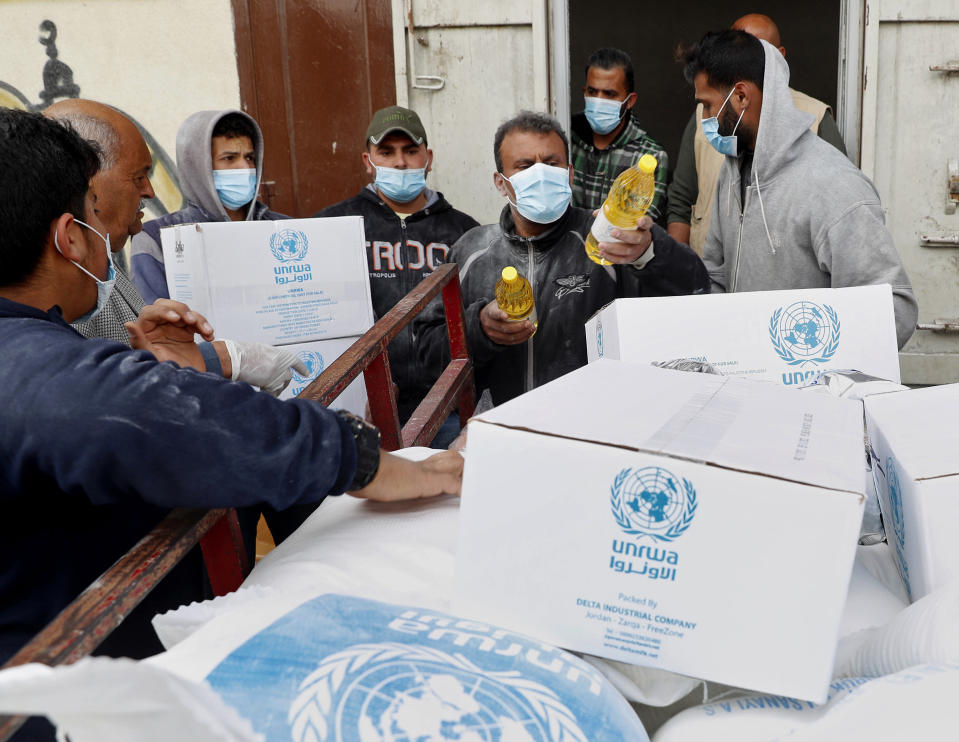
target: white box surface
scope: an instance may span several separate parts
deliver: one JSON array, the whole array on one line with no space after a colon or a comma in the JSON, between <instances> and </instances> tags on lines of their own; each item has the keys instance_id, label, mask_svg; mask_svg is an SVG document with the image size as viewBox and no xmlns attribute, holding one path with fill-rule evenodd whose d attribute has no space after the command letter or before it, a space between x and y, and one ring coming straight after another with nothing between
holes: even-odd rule
<instances>
[{"instance_id":1,"label":"white box surface","mask_svg":"<svg viewBox=\"0 0 959 742\"><path fill-rule=\"evenodd\" d=\"M464 615L508 627L570 649L772 693L818 701L826 697L841 614L850 577L863 507L862 413L859 403L820 395L797 395L778 386L733 378L679 372L626 363L603 361L584 367L482 415L471 421L462 496L454 609Z\"/></svg>"},{"instance_id":2,"label":"white box surface","mask_svg":"<svg viewBox=\"0 0 959 742\"><path fill-rule=\"evenodd\" d=\"M274 345L360 335L373 325L363 225L361 216L275 221L225 222L177 225L160 230L166 275L171 298L181 301L207 317L218 335Z\"/></svg>"},{"instance_id":3,"label":"white box surface","mask_svg":"<svg viewBox=\"0 0 959 742\"><path fill-rule=\"evenodd\" d=\"M291 383L280 395L280 399L289 399L298 395L334 361L358 339L356 336L347 338L339 338L285 346L283 348L297 354L308 367L309 372L305 377L294 371ZM367 393L363 374L360 374L328 407L333 410L343 409L364 418L367 399Z\"/></svg>"},{"instance_id":4,"label":"white box surface","mask_svg":"<svg viewBox=\"0 0 959 742\"><path fill-rule=\"evenodd\" d=\"M586 324L588 361L602 357L637 362L655 362L689 357L707 361L724 374L772 381L787 385L800 384L822 370L853 369L898 382L900 375L891 288L885 284L852 288L751 292L673 297L628 298L616 300L592 317Z\"/></svg>"},{"instance_id":5,"label":"white box surface","mask_svg":"<svg viewBox=\"0 0 959 742\"><path fill-rule=\"evenodd\" d=\"M915 601L959 576L959 540L956 536L956 527L959 522L959 432L959 384L953 384L865 397L864 403L868 435L876 460L873 467L887 539L894 550L898 567L911 600Z\"/></svg>"}]
</instances>

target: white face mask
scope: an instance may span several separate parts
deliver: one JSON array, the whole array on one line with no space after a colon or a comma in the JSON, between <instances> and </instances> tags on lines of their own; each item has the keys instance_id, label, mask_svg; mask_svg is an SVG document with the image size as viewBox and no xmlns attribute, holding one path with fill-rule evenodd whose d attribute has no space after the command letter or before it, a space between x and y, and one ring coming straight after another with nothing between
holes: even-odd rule
<instances>
[{"instance_id":1,"label":"white face mask","mask_svg":"<svg viewBox=\"0 0 959 742\"><path fill-rule=\"evenodd\" d=\"M73 321L76 322L86 322L98 314L106 304L115 284L116 276L109 239L109 233L105 236L88 224L76 218L75 222L89 229L99 236L105 242L108 260L108 271L106 279L100 279L75 261L69 261L93 279L97 286L97 299L95 307L85 314ZM58 234L54 232L56 250L63 254L58 243Z\"/></svg>"}]
</instances>

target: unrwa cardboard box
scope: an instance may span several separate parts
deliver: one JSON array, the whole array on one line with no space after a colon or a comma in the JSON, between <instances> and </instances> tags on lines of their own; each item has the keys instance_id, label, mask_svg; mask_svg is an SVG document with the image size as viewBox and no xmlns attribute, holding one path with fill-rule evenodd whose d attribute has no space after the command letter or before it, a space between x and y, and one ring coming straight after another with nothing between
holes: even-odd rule
<instances>
[{"instance_id":1,"label":"unrwa cardboard box","mask_svg":"<svg viewBox=\"0 0 959 742\"><path fill-rule=\"evenodd\" d=\"M956 536L956 527L959 522L959 430L959 383L928 388L867 396L864 401L867 432L874 457L873 468L887 539L895 553L897 565L911 600L916 600L959 576L959 540Z\"/></svg>"},{"instance_id":2,"label":"unrwa cardboard box","mask_svg":"<svg viewBox=\"0 0 959 742\"><path fill-rule=\"evenodd\" d=\"M348 337L284 346L285 349L294 353L304 362L308 369L308 374L302 375L293 370L292 381L280 395L280 399L289 399L297 396L334 361L356 341L358 337ZM366 413L367 394L363 374L360 374L328 407L332 409L345 409L363 418Z\"/></svg>"},{"instance_id":3,"label":"unrwa cardboard box","mask_svg":"<svg viewBox=\"0 0 959 742\"><path fill-rule=\"evenodd\" d=\"M779 386L730 377L680 372L621 362L602 361L588 365L471 420L463 483L454 608L460 614L513 629L569 649L761 691L818 702L825 701L863 510L862 405L822 395L800 395Z\"/></svg>"},{"instance_id":4,"label":"unrwa cardboard box","mask_svg":"<svg viewBox=\"0 0 959 742\"><path fill-rule=\"evenodd\" d=\"M361 216L275 221L224 222L176 225L161 230L166 276L171 298L182 301L207 317L219 335L274 345L360 335L373 325L363 225Z\"/></svg>"},{"instance_id":5,"label":"unrwa cardboard box","mask_svg":"<svg viewBox=\"0 0 959 742\"><path fill-rule=\"evenodd\" d=\"M861 287L619 299L599 311L586 324L588 361L603 357L638 362L657 362L689 357L708 362L724 374L767 380L789 385L798 384L824 370L853 369L898 382L900 375L891 288L888 284Z\"/></svg>"}]
</instances>

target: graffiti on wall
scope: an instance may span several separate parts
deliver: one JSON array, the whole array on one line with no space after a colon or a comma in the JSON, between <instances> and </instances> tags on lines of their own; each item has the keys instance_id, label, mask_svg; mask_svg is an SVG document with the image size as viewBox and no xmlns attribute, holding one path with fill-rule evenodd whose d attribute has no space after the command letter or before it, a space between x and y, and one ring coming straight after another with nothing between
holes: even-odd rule
<instances>
[{"instance_id":1,"label":"graffiti on wall","mask_svg":"<svg viewBox=\"0 0 959 742\"><path fill-rule=\"evenodd\" d=\"M47 59L42 70L43 89L38 93L39 103L33 103L17 88L0 79L0 106L40 112L59 99L80 97L81 87L75 82L73 69L60 59L56 44L58 30L55 23L47 19L40 24L39 43L45 48ZM150 173L150 178L157 196L148 205L149 210L154 212L157 216L173 212L181 208L183 200L173 161L158 142L143 125L127 112L117 108L135 124L144 138L153 158L153 168Z\"/></svg>"}]
</instances>

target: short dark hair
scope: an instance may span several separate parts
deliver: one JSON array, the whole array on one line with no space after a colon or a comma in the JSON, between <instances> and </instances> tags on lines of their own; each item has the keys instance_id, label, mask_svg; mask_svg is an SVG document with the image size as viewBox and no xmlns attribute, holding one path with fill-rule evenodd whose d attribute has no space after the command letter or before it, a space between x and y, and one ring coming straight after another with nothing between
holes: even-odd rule
<instances>
[{"instance_id":1,"label":"short dark hair","mask_svg":"<svg viewBox=\"0 0 959 742\"><path fill-rule=\"evenodd\" d=\"M625 51L610 47L605 47L594 51L587 61L584 74L588 75L589 67L595 67L606 70L623 68L626 80L626 90L628 94L634 92L634 68L630 57Z\"/></svg>"},{"instance_id":2,"label":"short dark hair","mask_svg":"<svg viewBox=\"0 0 959 742\"><path fill-rule=\"evenodd\" d=\"M680 51L678 55L679 60L684 66L684 78L692 85L697 74L704 71L708 84L715 88L730 88L740 81L751 81L762 91L765 66L765 51L761 41L753 35L740 30L727 29L722 31L707 33L699 43Z\"/></svg>"},{"instance_id":3,"label":"short dark hair","mask_svg":"<svg viewBox=\"0 0 959 742\"><path fill-rule=\"evenodd\" d=\"M507 134L516 131L541 134L546 135L550 133L557 133L562 140L567 161L569 161L569 148L567 136L559 122L553 117L547 113L528 111L521 111L517 115L501 124L497 129L494 136L494 159L497 172L502 173L503 168L501 152L501 145Z\"/></svg>"},{"instance_id":4,"label":"short dark hair","mask_svg":"<svg viewBox=\"0 0 959 742\"><path fill-rule=\"evenodd\" d=\"M228 138L243 137L248 137L255 148L258 142L258 137L255 127L247 117L238 113L229 113L220 118L215 125L211 137L224 137Z\"/></svg>"},{"instance_id":5,"label":"short dark hair","mask_svg":"<svg viewBox=\"0 0 959 742\"><path fill-rule=\"evenodd\" d=\"M12 286L22 283L32 275L41 259L51 223L67 212L82 220L86 218L86 198L90 180L99 170L99 154L96 146L79 136L68 123L55 121L40 114L0 107L0 207L0 286Z\"/></svg>"}]
</instances>

